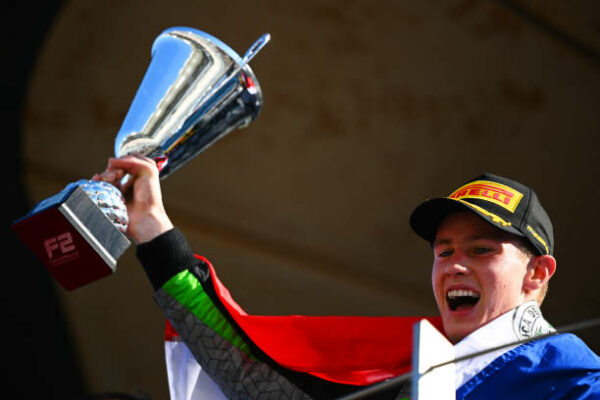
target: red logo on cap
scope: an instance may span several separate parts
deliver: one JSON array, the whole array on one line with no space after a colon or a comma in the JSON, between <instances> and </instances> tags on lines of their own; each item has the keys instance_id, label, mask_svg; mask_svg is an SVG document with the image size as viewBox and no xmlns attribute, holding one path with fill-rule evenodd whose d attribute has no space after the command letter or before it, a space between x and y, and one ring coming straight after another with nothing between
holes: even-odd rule
<instances>
[{"instance_id":1,"label":"red logo on cap","mask_svg":"<svg viewBox=\"0 0 600 400\"><path fill-rule=\"evenodd\" d=\"M479 199L491 202L513 213L523 196L523 194L510 187L495 182L479 180L471 182L459 188L448 197L455 200L470 198Z\"/></svg>"}]
</instances>

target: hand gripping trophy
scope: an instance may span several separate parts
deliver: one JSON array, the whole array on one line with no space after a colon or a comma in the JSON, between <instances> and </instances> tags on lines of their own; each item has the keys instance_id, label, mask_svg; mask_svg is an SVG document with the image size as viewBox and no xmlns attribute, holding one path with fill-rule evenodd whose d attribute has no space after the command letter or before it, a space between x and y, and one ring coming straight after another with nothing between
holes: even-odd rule
<instances>
[{"instance_id":1,"label":"hand gripping trophy","mask_svg":"<svg viewBox=\"0 0 600 400\"><path fill-rule=\"evenodd\" d=\"M270 40L270 34L264 34L251 46L242 58L222 41L199 30L182 27L174 27L164 31L153 41L151 61L115 140L115 155L142 154L155 160L160 171L160 178L164 179L222 137L235 129L247 127L257 116L262 106L262 93L257 80L248 63ZM117 260L131 244L124 234L127 228L127 212L122 194L117 188L105 182L81 180L67 185L61 192L40 202L26 215L13 223L12 227L28 248L37 256L60 285L69 291L109 275L116 271Z\"/></svg>"}]
</instances>

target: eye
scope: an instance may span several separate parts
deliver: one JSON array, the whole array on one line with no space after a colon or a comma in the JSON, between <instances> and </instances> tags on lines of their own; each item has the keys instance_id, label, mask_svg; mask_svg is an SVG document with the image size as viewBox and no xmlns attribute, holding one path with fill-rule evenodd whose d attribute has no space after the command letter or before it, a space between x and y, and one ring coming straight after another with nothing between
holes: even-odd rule
<instances>
[{"instance_id":1,"label":"eye","mask_svg":"<svg viewBox=\"0 0 600 400\"><path fill-rule=\"evenodd\" d=\"M440 258L444 257L448 257L452 255L453 253L453 251L449 249L443 249L437 252L437 257L441 257Z\"/></svg>"},{"instance_id":2,"label":"eye","mask_svg":"<svg viewBox=\"0 0 600 400\"><path fill-rule=\"evenodd\" d=\"M492 251L492 248L483 246L479 246L474 248L473 253L479 255L486 254Z\"/></svg>"}]
</instances>

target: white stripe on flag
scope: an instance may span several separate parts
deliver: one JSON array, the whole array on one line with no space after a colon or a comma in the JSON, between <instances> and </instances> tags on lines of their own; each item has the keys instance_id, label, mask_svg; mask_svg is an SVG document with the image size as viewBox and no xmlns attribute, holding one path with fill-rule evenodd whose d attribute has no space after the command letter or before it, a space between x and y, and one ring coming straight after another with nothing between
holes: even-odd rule
<instances>
[{"instance_id":1,"label":"white stripe on flag","mask_svg":"<svg viewBox=\"0 0 600 400\"><path fill-rule=\"evenodd\" d=\"M218 386L200 366L194 358L185 343L177 341L165 341L165 352L167 372L168 377L171 400L225 400L227 399Z\"/></svg>"}]
</instances>

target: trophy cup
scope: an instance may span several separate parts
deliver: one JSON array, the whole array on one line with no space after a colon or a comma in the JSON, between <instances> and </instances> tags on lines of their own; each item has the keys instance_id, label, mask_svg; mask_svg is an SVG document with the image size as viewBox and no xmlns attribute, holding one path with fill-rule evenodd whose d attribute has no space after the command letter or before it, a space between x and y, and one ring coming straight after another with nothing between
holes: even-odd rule
<instances>
[{"instance_id":1,"label":"trophy cup","mask_svg":"<svg viewBox=\"0 0 600 400\"><path fill-rule=\"evenodd\" d=\"M246 127L257 117L262 105L262 93L257 80L248 63L270 40L270 34L264 34L248 49L243 58L220 40L202 31L184 27L173 27L162 32L153 43L151 61L115 140L115 155L141 154L156 160L160 178L164 179L222 137L236 129ZM38 202L28 214L10 225L27 247L37 256L57 282L65 289L72 290L114 273L118 259L131 244L124 234L127 228L127 212L122 194L116 187L105 182L82 180L68 184L60 193Z\"/></svg>"}]
</instances>

